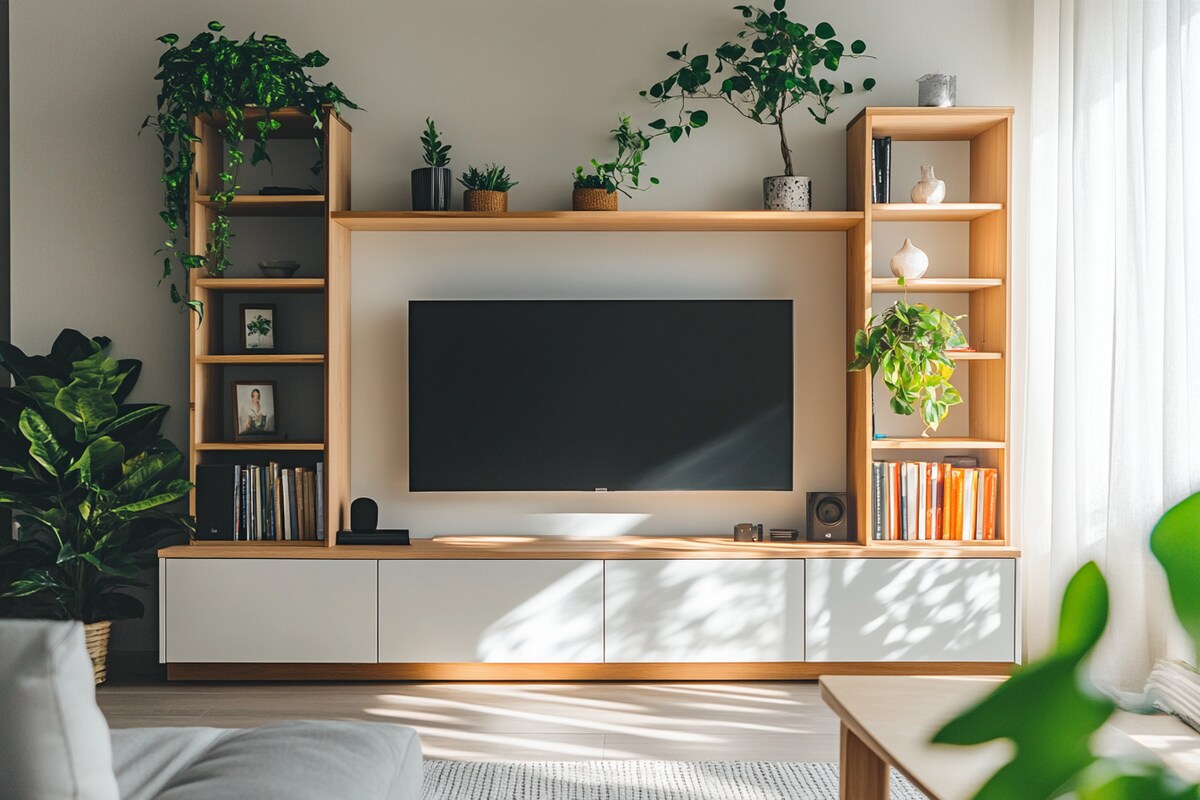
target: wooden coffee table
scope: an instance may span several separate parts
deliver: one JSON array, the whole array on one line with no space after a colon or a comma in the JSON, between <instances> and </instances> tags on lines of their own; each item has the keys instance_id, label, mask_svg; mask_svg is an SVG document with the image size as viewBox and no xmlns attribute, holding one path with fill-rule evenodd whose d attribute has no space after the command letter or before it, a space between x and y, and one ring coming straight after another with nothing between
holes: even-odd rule
<instances>
[{"instance_id":1,"label":"wooden coffee table","mask_svg":"<svg viewBox=\"0 0 1200 800\"><path fill-rule=\"evenodd\" d=\"M841 800L885 800L888 796L888 766L894 767L932 800L969 800L987 779L1011 758L1012 748L1008 742L995 742L973 747L931 745L928 740L945 722L990 691L1002 678L901 677L895 676L827 676L820 679L821 696L841 720L840 772L841 776ZM1200 735L1170 715L1141 716L1118 711L1101 733L1098 747L1106 754L1162 761L1174 772L1189 781L1200 781Z\"/></svg>"}]
</instances>

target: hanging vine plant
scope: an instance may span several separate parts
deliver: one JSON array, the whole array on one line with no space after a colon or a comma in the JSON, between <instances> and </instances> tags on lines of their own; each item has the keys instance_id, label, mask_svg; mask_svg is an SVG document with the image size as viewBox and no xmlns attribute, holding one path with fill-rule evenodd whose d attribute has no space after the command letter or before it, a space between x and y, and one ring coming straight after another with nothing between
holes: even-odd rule
<instances>
[{"instance_id":1,"label":"hanging vine plant","mask_svg":"<svg viewBox=\"0 0 1200 800\"><path fill-rule=\"evenodd\" d=\"M157 38L168 47L159 60L157 114L148 116L141 127L154 129L162 146L162 179L165 204L160 216L170 232L164 244L161 283L180 271L182 287L173 279L169 287L172 302L203 317L203 303L190 297L188 278L192 270L205 269L217 276L229 268L232 233L225 209L239 191L238 172L246 157L241 148L245 138L245 107L256 106L267 112L256 122L251 165L270 161L267 142L282 125L270 112L293 105L313 117L314 139L319 155L312 172L320 173L324 106L358 108L335 84L317 84L305 71L325 65L329 58L315 50L301 57L292 51L284 37L252 34L240 42L220 34L224 26L213 20L206 30L180 48L178 35L170 33ZM192 254L179 240L189 235L189 189L194 161L192 145L200 140L189 129L189 117L209 113L218 123L218 130L227 148L216 189L209 198L217 205L203 254Z\"/></svg>"}]
</instances>

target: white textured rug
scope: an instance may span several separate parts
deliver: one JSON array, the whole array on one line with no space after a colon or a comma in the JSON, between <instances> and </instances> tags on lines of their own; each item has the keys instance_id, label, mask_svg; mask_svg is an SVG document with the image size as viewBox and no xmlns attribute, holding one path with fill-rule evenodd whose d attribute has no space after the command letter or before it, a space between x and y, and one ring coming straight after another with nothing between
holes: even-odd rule
<instances>
[{"instance_id":1,"label":"white textured rug","mask_svg":"<svg viewBox=\"0 0 1200 800\"><path fill-rule=\"evenodd\" d=\"M838 765L830 763L772 762L684 762L635 760L543 762L484 762L425 760L423 800L838 800ZM925 796L894 771L891 772L891 797L895 800L925 800Z\"/></svg>"}]
</instances>

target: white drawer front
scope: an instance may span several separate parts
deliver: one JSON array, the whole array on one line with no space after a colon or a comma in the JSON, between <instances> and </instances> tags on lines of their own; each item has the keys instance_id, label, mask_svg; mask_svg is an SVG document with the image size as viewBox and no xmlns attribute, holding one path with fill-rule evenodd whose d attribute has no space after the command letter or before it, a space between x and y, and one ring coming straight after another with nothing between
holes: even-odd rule
<instances>
[{"instance_id":1,"label":"white drawer front","mask_svg":"<svg viewBox=\"0 0 1200 800\"><path fill-rule=\"evenodd\" d=\"M282 662L333 663L374 663L377 659L376 560L270 559L165 559L165 653L167 662L266 663Z\"/></svg>"},{"instance_id":2,"label":"white drawer front","mask_svg":"<svg viewBox=\"0 0 1200 800\"><path fill-rule=\"evenodd\" d=\"M809 661L979 661L1012 662L1015 657L1015 630L1016 560L943 558L885 559L807 559L807 652Z\"/></svg>"},{"instance_id":3,"label":"white drawer front","mask_svg":"<svg viewBox=\"0 0 1200 800\"><path fill-rule=\"evenodd\" d=\"M379 661L386 663L409 662L583 663L603 660L603 563L597 561L519 560L388 560L380 562L379 621Z\"/></svg>"},{"instance_id":4,"label":"white drawer front","mask_svg":"<svg viewBox=\"0 0 1200 800\"><path fill-rule=\"evenodd\" d=\"M606 662L717 662L804 661L804 561L803 560L615 560L606 562L605 588Z\"/></svg>"}]
</instances>

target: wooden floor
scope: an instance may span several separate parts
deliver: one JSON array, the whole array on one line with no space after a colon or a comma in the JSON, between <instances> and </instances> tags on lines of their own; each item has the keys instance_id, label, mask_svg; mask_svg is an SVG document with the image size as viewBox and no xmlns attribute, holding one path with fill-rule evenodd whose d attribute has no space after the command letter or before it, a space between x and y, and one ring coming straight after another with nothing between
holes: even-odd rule
<instances>
[{"instance_id":1,"label":"wooden floor","mask_svg":"<svg viewBox=\"0 0 1200 800\"><path fill-rule=\"evenodd\" d=\"M408 725L419 730L427 758L471 760L544 760L613 759L834 761L838 760L838 719L820 700L816 683L695 683L295 684L171 684L146 681L102 686L97 691L98 700L112 727L161 726L244 727L276 720L313 719L351 719Z\"/></svg>"}]
</instances>

